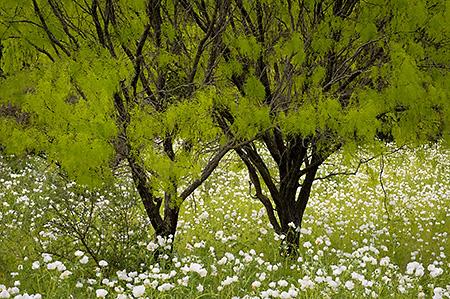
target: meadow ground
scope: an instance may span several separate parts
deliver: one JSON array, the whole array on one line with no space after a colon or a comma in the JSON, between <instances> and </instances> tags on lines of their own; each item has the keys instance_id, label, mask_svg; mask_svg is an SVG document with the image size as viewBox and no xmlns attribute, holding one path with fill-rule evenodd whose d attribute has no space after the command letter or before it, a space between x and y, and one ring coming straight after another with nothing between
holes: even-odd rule
<instances>
[{"instance_id":1,"label":"meadow ground","mask_svg":"<svg viewBox=\"0 0 450 299\"><path fill-rule=\"evenodd\" d=\"M153 239L151 228L132 185L125 180L102 190L87 190L73 183L65 183L37 160L23 160L2 157L0 162L0 298L436 298L450 298L450 151L437 147L412 151L404 150L388 157L376 159L365 165L353 176L337 176L317 181L303 221L300 254L295 258L281 258L278 248L283 237L275 234L268 223L263 206L249 194L247 173L235 166L224 166L191 197L184 203L172 254L163 252L171 240ZM153 259L155 250L163 253L157 264ZM331 163L323 168L322 174L334 167Z\"/></svg>"}]
</instances>

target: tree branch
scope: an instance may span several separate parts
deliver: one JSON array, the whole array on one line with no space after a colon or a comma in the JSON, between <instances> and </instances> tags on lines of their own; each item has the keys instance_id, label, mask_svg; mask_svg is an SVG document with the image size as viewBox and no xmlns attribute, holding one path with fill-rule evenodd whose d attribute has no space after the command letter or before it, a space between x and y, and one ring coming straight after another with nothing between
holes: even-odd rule
<instances>
[{"instance_id":1,"label":"tree branch","mask_svg":"<svg viewBox=\"0 0 450 299\"><path fill-rule=\"evenodd\" d=\"M202 31L206 33L209 27L202 22L200 17L199 16L194 10L191 3L190 4L189 0L180 0L181 3L187 11L193 18ZM207 21L206 24L208 24L209 23L207 19Z\"/></svg>"},{"instance_id":2,"label":"tree branch","mask_svg":"<svg viewBox=\"0 0 450 299\"><path fill-rule=\"evenodd\" d=\"M306 207L310 194L312 185L318 169L319 167L323 162L323 158L316 154L314 154L309 169L303 182L295 205L297 210L302 211L304 211Z\"/></svg>"},{"instance_id":3,"label":"tree branch","mask_svg":"<svg viewBox=\"0 0 450 299\"><path fill-rule=\"evenodd\" d=\"M275 210L269 198L263 194L261 186L256 170L246 156L242 152L242 155L238 153L238 154L242 159L248 170L250 179L255 187L256 196L263 204L265 208L270 222L274 228L275 233L282 234L281 227L275 215Z\"/></svg>"},{"instance_id":4,"label":"tree branch","mask_svg":"<svg viewBox=\"0 0 450 299\"><path fill-rule=\"evenodd\" d=\"M322 87L323 90L327 90L329 88L334 84L343 79L349 77L344 75L346 74L346 73L350 67L354 64L356 60L362 52L363 49L367 46L376 42L377 42L385 37L386 36L382 36L378 38L367 42L357 48L352 56L345 60L335 72L336 76L332 76L334 77Z\"/></svg>"},{"instance_id":5,"label":"tree branch","mask_svg":"<svg viewBox=\"0 0 450 299\"><path fill-rule=\"evenodd\" d=\"M103 30L100 23L97 12L98 4L98 0L92 0L92 6L90 12L91 16L92 16L97 33L97 35L102 46L105 47L106 47L105 39L104 38ZM32 0L34 1L36 0Z\"/></svg>"},{"instance_id":6,"label":"tree branch","mask_svg":"<svg viewBox=\"0 0 450 299\"><path fill-rule=\"evenodd\" d=\"M203 170L201 175L199 179L196 180L187 187L180 195L180 197L183 201L208 178L216 168L222 158L229 150L233 148L232 143L233 145L234 141L230 141L218 151L218 153L211 159Z\"/></svg>"},{"instance_id":7,"label":"tree branch","mask_svg":"<svg viewBox=\"0 0 450 299\"><path fill-rule=\"evenodd\" d=\"M104 26L104 34L106 38L107 46L108 50L109 50L112 57L117 58L117 56L115 52L114 46L112 42L108 27L109 27L110 20L114 20L114 14L113 5L111 1L112 0L107 0L106 3L105 9Z\"/></svg>"},{"instance_id":8,"label":"tree branch","mask_svg":"<svg viewBox=\"0 0 450 299\"><path fill-rule=\"evenodd\" d=\"M214 11L213 16L208 27L207 31L204 36L199 43L197 50L197 52L193 62L192 67L187 80L187 83L190 84L192 83L195 77L195 76L201 56L205 48L206 43L213 31L216 19L218 8L218 4L217 4Z\"/></svg>"},{"instance_id":9,"label":"tree branch","mask_svg":"<svg viewBox=\"0 0 450 299\"><path fill-rule=\"evenodd\" d=\"M114 104L118 113L119 124L121 127L121 139L125 144L125 150L124 154L132 171L132 177L138 191L142 200L147 213L157 234L160 234L166 231L167 225L161 216L159 211L162 201L163 200L154 196L152 188L149 184L150 180L145 169L141 164L142 163L139 159L139 151L132 151L132 147L127 138L126 128L129 122L129 115L126 109L121 95L117 91L114 95Z\"/></svg>"},{"instance_id":10,"label":"tree branch","mask_svg":"<svg viewBox=\"0 0 450 299\"><path fill-rule=\"evenodd\" d=\"M134 62L135 75L132 80L130 85L131 85L133 89L135 94L136 94L136 87L141 71L141 65L143 61L143 59L141 55L142 54L142 50L149 34L150 26L151 25L147 24L144 29L144 31L138 43L135 56L133 57L131 51L127 49L124 45L122 46L130 59Z\"/></svg>"},{"instance_id":11,"label":"tree branch","mask_svg":"<svg viewBox=\"0 0 450 299\"><path fill-rule=\"evenodd\" d=\"M282 205L279 197L280 195L279 191L274 182L267 166L257 152L247 145L243 147L244 153L252 163L256 169L257 169L266 185L268 188L273 200L277 206Z\"/></svg>"},{"instance_id":12,"label":"tree branch","mask_svg":"<svg viewBox=\"0 0 450 299\"><path fill-rule=\"evenodd\" d=\"M53 12L60 22L64 31L69 38L75 45L78 50L79 46L79 45L77 41L74 36L70 33L68 29L68 25L61 11L57 5L58 4L55 4L53 0L50 0L48 1L53 11Z\"/></svg>"},{"instance_id":13,"label":"tree branch","mask_svg":"<svg viewBox=\"0 0 450 299\"><path fill-rule=\"evenodd\" d=\"M51 54L47 51L44 49L39 47L27 39L26 39L29 44L33 46L36 50L44 54L53 62L55 61Z\"/></svg>"},{"instance_id":14,"label":"tree branch","mask_svg":"<svg viewBox=\"0 0 450 299\"><path fill-rule=\"evenodd\" d=\"M49 29L43 16L38 5L36 0L32 0L34 8L34 10L40 21L41 21L42 27L46 33L52 43L53 44L59 47L66 55L70 57L71 53L57 40L53 34Z\"/></svg>"}]
</instances>

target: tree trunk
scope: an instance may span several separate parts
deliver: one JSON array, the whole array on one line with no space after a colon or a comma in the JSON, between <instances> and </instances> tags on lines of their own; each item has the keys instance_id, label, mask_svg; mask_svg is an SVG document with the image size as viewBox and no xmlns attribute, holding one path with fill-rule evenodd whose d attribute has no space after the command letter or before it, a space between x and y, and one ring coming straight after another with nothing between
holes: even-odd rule
<instances>
[{"instance_id":1,"label":"tree trunk","mask_svg":"<svg viewBox=\"0 0 450 299\"><path fill-rule=\"evenodd\" d=\"M300 231L293 228L291 228L286 232L285 237L282 242L281 255L286 256L293 257L297 257L298 255L299 246L300 238Z\"/></svg>"},{"instance_id":2,"label":"tree trunk","mask_svg":"<svg viewBox=\"0 0 450 299\"><path fill-rule=\"evenodd\" d=\"M139 151L132 150L131 145L128 141L126 129L130 119L128 112L125 107L122 96L117 93L114 96L116 109L118 113L118 125L121 130L119 136L115 141L116 150L118 155L126 159L131 170L133 180L151 224L155 231L155 235L167 239L174 239L179 213L179 206L172 203L173 197L176 196L176 185L174 184L172 192L166 192L164 208L164 220L160 213L160 211L163 199L155 196L150 183L150 179L145 169L142 165L141 157L139 155ZM169 150L169 146L171 141L170 137L166 136L165 143L165 148L170 155L174 152ZM157 250L154 255L156 261L163 251ZM126 88L122 87L123 95L127 98ZM172 160L175 157L169 156ZM170 253L173 247L171 245Z\"/></svg>"},{"instance_id":3,"label":"tree trunk","mask_svg":"<svg viewBox=\"0 0 450 299\"><path fill-rule=\"evenodd\" d=\"M247 167L251 181L255 187L256 196L264 205L270 222L277 234L284 236L282 240L282 255L296 256L300 245L300 230L304 213L309 199L313 183L318 169L324 160L317 150L313 141L297 140L294 137L286 147L283 142L277 142L273 136L265 136L265 144L271 154L273 159L276 163L279 176L279 184L270 174L269 168L264 161L255 146L245 146L240 149L236 149L236 152L243 161ZM270 198L264 194L261 185L261 181L266 185L270 194Z\"/></svg>"},{"instance_id":4,"label":"tree trunk","mask_svg":"<svg viewBox=\"0 0 450 299\"><path fill-rule=\"evenodd\" d=\"M318 168L323 162L322 158L318 155L313 155L311 162L311 167L306 167L304 170L308 169L302 182L300 190L297 195L298 188L288 188L287 192L282 200L283 204L280 208L278 213L281 224L282 230L286 237L283 241L284 249L285 253L290 256L295 256L298 252L300 244L300 231L303 217L311 192L312 187Z\"/></svg>"}]
</instances>

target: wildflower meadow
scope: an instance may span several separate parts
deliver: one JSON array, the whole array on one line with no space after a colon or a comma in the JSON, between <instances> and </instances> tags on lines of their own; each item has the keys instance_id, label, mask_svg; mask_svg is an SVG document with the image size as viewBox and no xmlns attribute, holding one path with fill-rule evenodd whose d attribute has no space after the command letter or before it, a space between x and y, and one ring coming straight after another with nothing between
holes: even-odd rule
<instances>
[{"instance_id":1,"label":"wildflower meadow","mask_svg":"<svg viewBox=\"0 0 450 299\"><path fill-rule=\"evenodd\" d=\"M117 181L100 189L90 190L64 179L37 158L2 157L0 162L0 298L283 298L450 298L450 225L450 151L435 145L413 150L404 149L388 156L376 158L361 166L355 175L329 177L315 180L312 196L304 216L301 230L300 253L294 258L281 256L279 248L284 236L275 234L269 223L264 207L253 195L245 168L230 157L183 205L175 236L169 239L155 238L143 207L127 174L123 174ZM336 156L321 171L328 173L329 168L341 158Z\"/></svg>"}]
</instances>

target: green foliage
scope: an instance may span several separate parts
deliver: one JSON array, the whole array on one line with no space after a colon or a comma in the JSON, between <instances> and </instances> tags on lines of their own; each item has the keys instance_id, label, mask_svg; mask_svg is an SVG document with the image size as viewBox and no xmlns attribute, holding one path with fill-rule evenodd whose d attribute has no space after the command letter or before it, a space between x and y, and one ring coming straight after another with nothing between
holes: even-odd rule
<instances>
[{"instance_id":1,"label":"green foliage","mask_svg":"<svg viewBox=\"0 0 450 299\"><path fill-rule=\"evenodd\" d=\"M109 3L101 1L91 7L70 1L29 1L9 5L2 9L0 30L4 55L1 67L8 76L2 80L0 91L0 103L9 103L17 106L28 115L26 126L17 123L13 117L2 118L0 144L4 145L7 152L19 154L38 153L80 183L99 186L103 182L109 180L112 173L109 167L127 154L118 142L125 135L129 153L145 164L149 172L158 173L148 182L161 192L170 190L173 180L191 181L199 175L209 156L200 155L219 135L212 118L213 106L219 102L217 89L209 89L206 85L201 88L194 87L193 82L186 82L193 71L192 58L198 51L201 65L208 60L208 52L198 48L203 31L181 12L177 10L171 0L164 4L164 11L157 12L164 18L156 31L156 24L148 24L150 10L146 1L118 1L107 11ZM236 46L246 55L253 54L257 43L254 37L242 38L238 36ZM197 68L192 80L201 80L204 70ZM122 97L124 111L120 111L117 106L117 97ZM237 61L234 67L228 75L243 68ZM172 146L176 159L168 154L167 144ZM140 57L134 57L140 40ZM152 27L142 39L146 25ZM173 18L178 23L168 23L169 18ZM169 140L165 146L161 144L164 139ZM120 118L125 118L126 124L121 123Z\"/></svg>"},{"instance_id":2,"label":"green foliage","mask_svg":"<svg viewBox=\"0 0 450 299\"><path fill-rule=\"evenodd\" d=\"M173 198L169 208L180 206L180 191L201 176L203 181L217 165L210 162L221 158L232 142L249 145L244 154L259 173L266 172L257 151L251 152L259 143L269 148L280 169L278 174L273 170L272 194L295 198L298 186L309 185L290 181L305 174L300 168L321 161L339 149L379 152L379 141L391 140L399 146L414 146L443 139L450 140L450 92L448 74L450 57L447 21L450 9L449 1L350 1L192 1L189 5L170 0L156 3L144 1L95 1L91 3L63 0L30 0L6 3L0 10L0 34L3 54L0 67L5 73L0 79L0 106L12 105L17 111L10 115L0 112L0 144L6 152L20 155L37 154L79 183L100 186L111 179L124 160L129 165L141 194L154 209L159 209L161 203L158 198ZM277 205L276 212L282 207L291 208L290 203ZM164 223L170 217L160 218L155 223ZM281 186L289 186L289 191L275 189ZM266 175L264 184L272 180Z\"/></svg>"},{"instance_id":3,"label":"green foliage","mask_svg":"<svg viewBox=\"0 0 450 299\"><path fill-rule=\"evenodd\" d=\"M261 54L262 48L260 44L259 44L254 36L250 36L240 35L235 37L235 40L232 41L236 48L239 52L241 54L245 57L252 58L257 58Z\"/></svg>"},{"instance_id":4,"label":"green foliage","mask_svg":"<svg viewBox=\"0 0 450 299\"><path fill-rule=\"evenodd\" d=\"M283 48L285 49L287 55L292 55L293 57L292 61L295 63L299 64L303 63L305 56L305 54L302 45L302 38L299 32L294 32L290 38L290 40L288 40Z\"/></svg>"},{"instance_id":5,"label":"green foliage","mask_svg":"<svg viewBox=\"0 0 450 299\"><path fill-rule=\"evenodd\" d=\"M39 293L43 297L66 298L97 298L96 289L108 290L108 297L116 297L121 293L132 295L131 287L145 285L145 295L153 298L184 297L228 298L232 297L261 296L268 289L287 292L291 289L298 291L297 298L355 298L372 298L372 291L380 297L414 298L421 294L432 296L437 287L445 289L449 281L448 257L450 228L448 224L449 207L446 187L450 181L449 152L438 145L388 154L363 165L356 176L337 176L315 182L312 203L306 210L299 255L296 259L281 257L276 249L282 236L269 232L263 205L249 195L246 170L234 171L234 165L224 165L185 205L180 215L174 255L155 261L153 255L155 246L165 247L166 242L152 239L142 228L147 222L142 206L136 203L131 181L123 180L101 189L86 189L78 185L62 181L39 159L0 158L1 195L4 200L1 206L0 267L1 284L11 290L16 280L20 282L18 295ZM360 158L341 155L333 156L320 172L321 176L333 171L352 171ZM424 269L423 276L407 272L407 265L413 262L420 263ZM189 269L194 262L207 271L205 277ZM435 277L427 267L432 264L444 271ZM165 282L173 285L170 290L157 289ZM383 166L382 179L386 193L380 187L380 172ZM346 281L351 281L355 287L346 287ZM333 288L329 283L330 279L337 283ZM61 275L68 269L72 274ZM50 255L52 260L43 261Z\"/></svg>"},{"instance_id":6,"label":"green foliage","mask_svg":"<svg viewBox=\"0 0 450 299\"><path fill-rule=\"evenodd\" d=\"M282 4L272 4L263 7L267 15L280 17L284 22L280 27L273 26L269 19L264 22L265 49L271 49L262 53L256 51L267 63L262 67L269 75L269 82L264 81L262 72L255 76L249 71L242 91L247 95L262 98L262 91L271 90L274 94L270 104L272 117L267 126L280 126L287 135L317 136L317 132L327 132L321 136L333 136L329 142L363 142L370 143L381 133L392 136L400 145L408 143L416 145L439 137L448 138L447 112L448 101L443 100L439 94L448 94L448 85L442 84L448 74L448 29L438 32L428 25L443 24L448 4L429 5L424 1L386 3L382 2L356 3L352 10L345 12L349 17L338 15L335 11L346 8L332 1L304 3L298 25L288 16L298 9ZM258 65L257 56L247 65ZM367 75L373 83L368 84L366 80ZM258 18L257 12L250 17ZM429 42L432 35L435 42ZM249 119L250 128L253 121ZM243 55L250 59L250 55Z\"/></svg>"},{"instance_id":7,"label":"green foliage","mask_svg":"<svg viewBox=\"0 0 450 299\"><path fill-rule=\"evenodd\" d=\"M265 92L263 84L254 76L252 76L248 78L244 88L245 95L256 104L257 103L262 103L265 98Z\"/></svg>"},{"instance_id":8,"label":"green foliage","mask_svg":"<svg viewBox=\"0 0 450 299\"><path fill-rule=\"evenodd\" d=\"M111 99L117 79L114 75L121 71L120 66L107 64L100 58L92 57L90 64L84 64L83 71L79 71L76 61L72 60L50 65L43 71L36 69L28 73L27 81L21 83L22 74L9 76L4 84L19 84L20 89L26 90L28 86L32 86L32 90L16 97L11 96L9 89L2 89L4 97L21 106L22 110L31 113L30 125L22 129L12 120L4 120L8 126L16 127L11 135L2 135L2 143L8 144L7 150L21 153L32 150L43 151L48 155L49 161L61 163L63 169L84 183L90 182L97 184L101 182L113 150L110 142L117 129L114 121L111 117L113 110ZM12 143L8 140L19 141L22 145ZM19 130L22 130L23 137L18 138ZM83 90L83 99L77 90ZM77 68L75 72L70 71Z\"/></svg>"},{"instance_id":9,"label":"green foliage","mask_svg":"<svg viewBox=\"0 0 450 299\"><path fill-rule=\"evenodd\" d=\"M315 134L316 125L315 124L316 110L312 102L302 104L301 108L294 112L289 114L288 116L281 115L281 127L283 131L289 134L295 134L300 131L305 137Z\"/></svg>"},{"instance_id":10,"label":"green foliage","mask_svg":"<svg viewBox=\"0 0 450 299\"><path fill-rule=\"evenodd\" d=\"M164 153L151 139L155 136L173 134L173 139L194 142L214 139L218 134L210 114L220 100L212 101L213 93L208 96L189 87L194 82L185 82L194 71L193 79L200 82L207 73L215 78L211 83L227 94L243 93L237 106L225 102L236 118L233 127L242 136L254 136L260 131L279 125L290 135L310 136L327 131L334 141L370 141L381 131L390 134L402 144L408 142L419 143L436 136L448 137L447 112L448 83L442 77L447 70L433 67L449 62L445 26L441 26L449 13L448 1L430 6L424 1L386 3L382 2L356 3L349 11L335 2L306 2L302 8L294 4L263 2L260 7L247 0L221 17L228 20L216 34L222 42L212 41L199 20L192 15L177 14L174 3L164 1L163 19L158 30L152 27L148 34L152 37L142 44L142 59L147 62L138 67L131 58L147 24L145 1L117 2L120 12L116 11L108 26L96 23L101 11L94 13L69 1L55 1L57 11L65 14L65 21L44 1L35 1L44 17L44 24L31 1L10 4L1 11L1 30L3 53L0 68L9 76L1 82L0 101L20 105L23 111L31 113L27 128L20 126L11 119L3 119L1 143L11 152L45 151L50 160L61 163L66 171L86 182L93 180L95 173L103 175L114 150L111 141L119 132L113 100L114 94L122 91L122 81L139 105L126 107L131 118L128 131L133 144L138 148L146 144L144 152L158 160ZM160 106L141 105L145 98L157 95ZM238 92L230 87L230 81L241 82ZM204 13L212 12L215 6L207 1ZM195 6L193 11L199 16L200 6ZM28 137L17 140L19 132ZM243 24L241 30L232 22ZM214 57L216 50L224 54ZM151 95L146 89L159 92ZM137 76L147 76L143 82ZM207 43L200 42L205 35ZM136 76L135 69L143 73ZM366 75L372 83L367 84Z\"/></svg>"},{"instance_id":11,"label":"green foliage","mask_svg":"<svg viewBox=\"0 0 450 299\"><path fill-rule=\"evenodd\" d=\"M233 126L238 136L247 138L251 138L256 136L260 132L270 127L271 123L270 113L268 107L256 107L251 105L244 107L245 103L242 108L239 109L239 113L236 117L235 122ZM249 115L252 117L249 120Z\"/></svg>"},{"instance_id":12,"label":"green foliage","mask_svg":"<svg viewBox=\"0 0 450 299\"><path fill-rule=\"evenodd\" d=\"M169 107L163 113L149 107L144 110L138 109L132 109L130 123L127 129L127 135L133 148L141 148L141 152L145 159L146 168L151 172L158 174L158 180L151 181L156 191L169 190L173 181L188 181L200 175L204 161L198 154L193 154L202 150L207 145L199 141L215 140L220 132L214 125L211 113L214 103L219 102L219 97L213 88L199 89L191 99L177 102ZM163 143L153 140L155 135L163 136L170 135L175 140L174 149L176 156L173 160L165 154ZM146 147L141 146L144 140L149 141Z\"/></svg>"}]
</instances>

